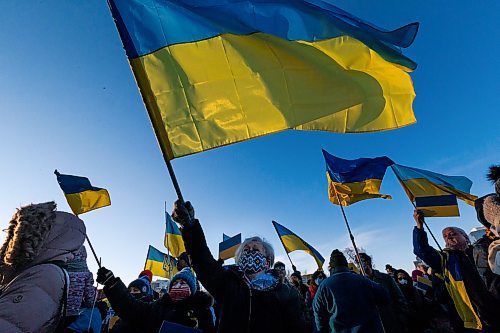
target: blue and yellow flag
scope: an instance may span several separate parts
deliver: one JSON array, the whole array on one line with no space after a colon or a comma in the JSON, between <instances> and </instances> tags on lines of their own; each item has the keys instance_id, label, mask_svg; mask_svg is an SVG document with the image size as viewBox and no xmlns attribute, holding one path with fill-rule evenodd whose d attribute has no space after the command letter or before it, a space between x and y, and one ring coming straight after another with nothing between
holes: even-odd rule
<instances>
[{"instance_id":1,"label":"blue and yellow flag","mask_svg":"<svg viewBox=\"0 0 500 333\"><path fill-rule=\"evenodd\" d=\"M449 176L440 174L425 170L394 164L392 168L409 198L415 205L417 209L421 210L424 216L435 217L459 216L459 212L457 198L462 200L473 206L477 197L470 194L472 183L468 178L461 176Z\"/></svg>"},{"instance_id":2,"label":"blue and yellow flag","mask_svg":"<svg viewBox=\"0 0 500 333\"><path fill-rule=\"evenodd\" d=\"M223 242L219 243L219 258L225 260L234 257L236 251L239 247L241 243L241 233L235 236L231 237L230 237L224 234L223 235Z\"/></svg>"},{"instance_id":3,"label":"blue and yellow flag","mask_svg":"<svg viewBox=\"0 0 500 333\"><path fill-rule=\"evenodd\" d=\"M75 216L81 214L103 207L111 205L110 197L108 191L105 189L92 186L88 178L84 177L61 174L55 169L54 173L60 186L64 193L68 203Z\"/></svg>"},{"instance_id":4,"label":"blue and yellow flag","mask_svg":"<svg viewBox=\"0 0 500 333\"><path fill-rule=\"evenodd\" d=\"M169 251L171 255L177 258L182 253L186 251L183 239L180 231L176 223L172 219L170 215L165 211L166 219L166 229L164 241L164 245Z\"/></svg>"},{"instance_id":5,"label":"blue and yellow flag","mask_svg":"<svg viewBox=\"0 0 500 333\"><path fill-rule=\"evenodd\" d=\"M401 49L411 45L418 31L418 23L413 23L392 31L381 29L321 0L276 1L264 0L109 0L109 5L164 156L171 159L289 129L330 131L344 133L377 131L395 129L415 122L412 106L415 94L409 72L416 68L416 63L402 54Z\"/></svg>"},{"instance_id":6,"label":"blue and yellow flag","mask_svg":"<svg viewBox=\"0 0 500 333\"><path fill-rule=\"evenodd\" d=\"M174 257L168 255L160 251L154 247L150 245L148 251L146 260L144 270L149 270L156 276L162 277L169 278L178 272L176 267L177 261Z\"/></svg>"},{"instance_id":7,"label":"blue and yellow flag","mask_svg":"<svg viewBox=\"0 0 500 333\"><path fill-rule=\"evenodd\" d=\"M272 221L274 227L287 253L290 253L297 250L301 250L306 252L312 256L315 260L317 264L319 269L322 269L323 264L325 260L319 252L297 235L290 230L276 222Z\"/></svg>"},{"instance_id":8,"label":"blue and yellow flag","mask_svg":"<svg viewBox=\"0 0 500 333\"><path fill-rule=\"evenodd\" d=\"M327 172L329 200L333 203L339 205L346 206L366 199L377 198L392 199L390 195L381 194L380 189L382 181L388 166L392 165L394 162L385 156L373 158L361 158L354 160L347 160L336 157L323 150L323 154L325 159Z\"/></svg>"}]
</instances>

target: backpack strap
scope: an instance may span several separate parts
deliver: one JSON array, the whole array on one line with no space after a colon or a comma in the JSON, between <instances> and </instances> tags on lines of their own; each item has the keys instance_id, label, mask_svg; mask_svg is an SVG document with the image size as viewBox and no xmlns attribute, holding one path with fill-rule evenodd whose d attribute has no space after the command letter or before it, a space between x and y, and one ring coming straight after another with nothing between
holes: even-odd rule
<instances>
[{"instance_id":1,"label":"backpack strap","mask_svg":"<svg viewBox=\"0 0 500 333\"><path fill-rule=\"evenodd\" d=\"M65 332L66 328L66 319L65 321L67 306L67 302L69 290L69 275L65 269L56 263L52 262L51 264L53 264L61 269L63 273L64 277L64 284L63 295L61 300L60 313L58 324L54 332L55 333L61 333Z\"/></svg>"}]
</instances>

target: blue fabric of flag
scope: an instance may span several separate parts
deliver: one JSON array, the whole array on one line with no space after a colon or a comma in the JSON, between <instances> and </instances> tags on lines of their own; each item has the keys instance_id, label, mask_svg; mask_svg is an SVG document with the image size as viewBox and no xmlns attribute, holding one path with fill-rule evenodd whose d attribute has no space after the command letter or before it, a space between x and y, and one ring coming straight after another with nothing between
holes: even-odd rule
<instances>
[{"instance_id":1,"label":"blue fabric of flag","mask_svg":"<svg viewBox=\"0 0 500 333\"><path fill-rule=\"evenodd\" d=\"M392 160L385 156L373 158L362 158L351 160L344 159L334 156L323 150L323 154L326 162L327 171L329 174L332 181L339 183L349 183L362 182L371 179L377 179L382 180L385 174L387 167L395 163Z\"/></svg>"},{"instance_id":2,"label":"blue fabric of flag","mask_svg":"<svg viewBox=\"0 0 500 333\"><path fill-rule=\"evenodd\" d=\"M426 179L435 184L441 185L449 188L456 189L465 193L469 193L472 186L472 181L466 177L462 176L450 176L444 175L421 169L394 164L392 167L397 173L399 178L403 181L417 179Z\"/></svg>"},{"instance_id":3,"label":"blue fabric of flag","mask_svg":"<svg viewBox=\"0 0 500 333\"><path fill-rule=\"evenodd\" d=\"M400 47L408 47L413 41L418 30L418 23L413 23L392 31L382 29L342 10L329 2L320 0L181 0L110 0L110 9L116 19L128 58L136 58L153 52L166 46L203 40L223 34L248 35L257 32L267 33L288 40L318 41L347 35L359 40L390 62L397 63L411 70L416 69L416 63L401 53Z\"/></svg>"},{"instance_id":4,"label":"blue fabric of flag","mask_svg":"<svg viewBox=\"0 0 500 333\"><path fill-rule=\"evenodd\" d=\"M58 183L65 194L73 194L82 192L90 190L91 191L98 191L103 189L92 186L88 178L79 176L60 174L61 173L56 173Z\"/></svg>"}]
</instances>

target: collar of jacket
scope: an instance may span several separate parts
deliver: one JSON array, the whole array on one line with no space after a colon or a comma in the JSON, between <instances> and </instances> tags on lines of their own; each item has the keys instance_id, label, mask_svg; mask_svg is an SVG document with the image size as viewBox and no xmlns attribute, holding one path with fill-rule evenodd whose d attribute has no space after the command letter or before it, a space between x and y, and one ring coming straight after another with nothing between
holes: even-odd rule
<instances>
[{"instance_id":1,"label":"collar of jacket","mask_svg":"<svg viewBox=\"0 0 500 333\"><path fill-rule=\"evenodd\" d=\"M348 267L344 267L340 266L339 267L335 267L335 268L331 270L331 274L333 274L345 272L350 272L349 268Z\"/></svg>"}]
</instances>

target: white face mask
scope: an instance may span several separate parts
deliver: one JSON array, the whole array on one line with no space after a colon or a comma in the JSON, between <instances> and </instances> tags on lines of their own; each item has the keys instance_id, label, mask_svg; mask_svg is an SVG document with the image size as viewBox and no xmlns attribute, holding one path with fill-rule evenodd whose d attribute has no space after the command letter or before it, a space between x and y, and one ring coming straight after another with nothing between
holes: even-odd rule
<instances>
[{"instance_id":1,"label":"white face mask","mask_svg":"<svg viewBox=\"0 0 500 333\"><path fill-rule=\"evenodd\" d=\"M324 279L322 278L318 278L314 280L316 281L315 282L318 287Z\"/></svg>"},{"instance_id":2,"label":"white face mask","mask_svg":"<svg viewBox=\"0 0 500 333\"><path fill-rule=\"evenodd\" d=\"M399 284L405 285L409 283L408 282L406 279L401 279L403 280L398 280Z\"/></svg>"}]
</instances>

